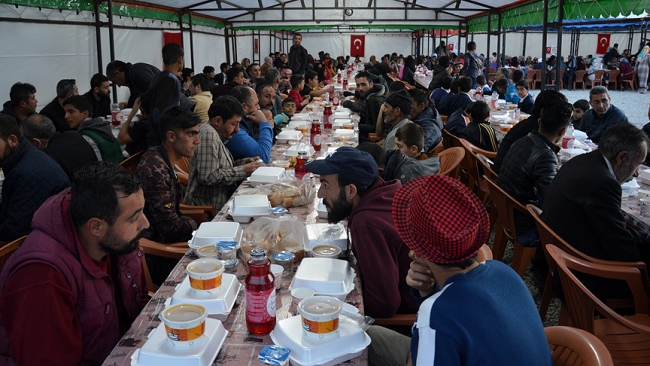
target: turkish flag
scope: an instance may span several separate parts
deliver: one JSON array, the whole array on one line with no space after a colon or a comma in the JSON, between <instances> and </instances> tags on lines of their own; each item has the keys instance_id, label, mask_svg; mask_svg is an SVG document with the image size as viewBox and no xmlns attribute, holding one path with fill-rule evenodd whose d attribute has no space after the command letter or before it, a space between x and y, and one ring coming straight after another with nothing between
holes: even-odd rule
<instances>
[{"instance_id":1,"label":"turkish flag","mask_svg":"<svg viewBox=\"0 0 650 366\"><path fill-rule=\"evenodd\" d=\"M183 44L183 40L180 32L170 32L166 31L163 33L164 39L164 44L175 43L179 44L182 48Z\"/></svg>"},{"instance_id":2,"label":"turkish flag","mask_svg":"<svg viewBox=\"0 0 650 366\"><path fill-rule=\"evenodd\" d=\"M598 43L596 53L599 54L604 54L608 51L610 40L610 34L598 34Z\"/></svg>"},{"instance_id":3,"label":"turkish flag","mask_svg":"<svg viewBox=\"0 0 650 366\"><path fill-rule=\"evenodd\" d=\"M351 35L351 40L350 53L352 57L365 57L365 35Z\"/></svg>"}]
</instances>

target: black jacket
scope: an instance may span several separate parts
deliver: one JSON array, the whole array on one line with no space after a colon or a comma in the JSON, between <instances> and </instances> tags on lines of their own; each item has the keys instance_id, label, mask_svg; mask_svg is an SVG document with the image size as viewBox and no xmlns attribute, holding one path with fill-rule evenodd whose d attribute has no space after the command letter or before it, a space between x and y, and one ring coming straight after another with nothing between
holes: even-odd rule
<instances>
[{"instance_id":1,"label":"black jacket","mask_svg":"<svg viewBox=\"0 0 650 366\"><path fill-rule=\"evenodd\" d=\"M87 164L98 161L96 155L93 149L77 131L68 131L61 133L57 132L50 140L46 147L43 151L55 161L63 170L71 181L77 171Z\"/></svg>"},{"instance_id":2,"label":"black jacket","mask_svg":"<svg viewBox=\"0 0 650 366\"><path fill-rule=\"evenodd\" d=\"M533 130L538 130L539 126L538 122L539 118L539 115L531 115L530 117L512 127L511 129L501 141L497 155L494 161L493 169L498 175L499 173L500 167L507 153L514 142L526 136Z\"/></svg>"},{"instance_id":3,"label":"black jacket","mask_svg":"<svg viewBox=\"0 0 650 366\"><path fill-rule=\"evenodd\" d=\"M107 116L111 115L111 100L108 96L102 97L98 102L93 95L92 90L90 90L83 95L88 100L92 107L92 114L89 118L103 118Z\"/></svg>"},{"instance_id":4,"label":"black jacket","mask_svg":"<svg viewBox=\"0 0 650 366\"><path fill-rule=\"evenodd\" d=\"M441 83L443 78L446 76L450 76L450 74L445 67L442 66L438 64L435 64L432 71L433 72L433 76L428 88L430 92L437 88L441 87Z\"/></svg>"},{"instance_id":5,"label":"black jacket","mask_svg":"<svg viewBox=\"0 0 650 366\"><path fill-rule=\"evenodd\" d=\"M308 51L301 45L294 45L290 47L289 60L289 66L292 70L293 74L297 75L300 74L300 75L304 74L307 69L309 62Z\"/></svg>"},{"instance_id":6,"label":"black jacket","mask_svg":"<svg viewBox=\"0 0 650 366\"><path fill-rule=\"evenodd\" d=\"M61 105L56 97L52 101L41 110L40 114L48 117L53 123L55 127L57 132L62 132L69 131L70 127L65 119L65 111Z\"/></svg>"},{"instance_id":7,"label":"black jacket","mask_svg":"<svg viewBox=\"0 0 650 366\"><path fill-rule=\"evenodd\" d=\"M441 99L439 106L436 106L436 108L440 114L448 116L460 109L464 110L472 101L468 94L462 92L457 94L451 94L451 93Z\"/></svg>"},{"instance_id":8,"label":"black jacket","mask_svg":"<svg viewBox=\"0 0 650 366\"><path fill-rule=\"evenodd\" d=\"M561 149L536 131L532 131L528 135L514 143L505 157L500 170L498 184L507 192L523 205L530 204L540 207L544 200L544 194L557 172L558 167L557 154ZM515 219L518 230L528 230L535 227L535 223L532 217L523 215L515 211Z\"/></svg>"},{"instance_id":9,"label":"black jacket","mask_svg":"<svg viewBox=\"0 0 650 366\"><path fill-rule=\"evenodd\" d=\"M132 108L135 101L141 94L146 92L150 87L153 81L161 71L159 69L152 65L144 63L137 63L135 64L127 63L125 69L126 86L130 89L130 96L128 102L128 108Z\"/></svg>"},{"instance_id":10,"label":"black jacket","mask_svg":"<svg viewBox=\"0 0 650 366\"><path fill-rule=\"evenodd\" d=\"M11 106L11 101L8 101L3 104L3 109L4 110L0 111L1 114L5 114L15 118L18 125L21 123L22 119L18 117L17 113L16 113L14 108L12 104Z\"/></svg>"}]
</instances>

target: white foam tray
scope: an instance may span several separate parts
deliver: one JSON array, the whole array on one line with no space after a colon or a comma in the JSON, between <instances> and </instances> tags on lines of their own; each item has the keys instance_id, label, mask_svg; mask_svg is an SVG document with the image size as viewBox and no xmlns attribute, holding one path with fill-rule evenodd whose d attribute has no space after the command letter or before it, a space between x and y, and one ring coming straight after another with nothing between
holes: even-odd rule
<instances>
[{"instance_id":1,"label":"white foam tray","mask_svg":"<svg viewBox=\"0 0 650 366\"><path fill-rule=\"evenodd\" d=\"M312 156L315 152L314 148L310 145L306 144L308 145L304 145L301 147L300 145L296 145L292 146L286 150L285 155L286 156L298 156L298 152L300 151L304 151L306 152L308 157Z\"/></svg>"},{"instance_id":2,"label":"white foam tray","mask_svg":"<svg viewBox=\"0 0 650 366\"><path fill-rule=\"evenodd\" d=\"M306 338L303 334L301 316L295 316L286 319L280 320L270 335L271 338L275 344L287 348L291 350L290 359L292 365L304 366L313 365L336 365L359 356L371 342L370 338L358 325L343 321L339 321L339 336L330 339L320 340Z\"/></svg>"},{"instance_id":3,"label":"white foam tray","mask_svg":"<svg viewBox=\"0 0 650 366\"><path fill-rule=\"evenodd\" d=\"M252 173L250 177L249 182L251 186L255 187L262 184L271 184L276 182L280 180L284 175L286 170L282 167L260 167Z\"/></svg>"},{"instance_id":4,"label":"white foam tray","mask_svg":"<svg viewBox=\"0 0 650 366\"><path fill-rule=\"evenodd\" d=\"M233 241L237 242L237 248L239 248L242 232L242 230L239 223L223 222L205 222L200 224L199 228L194 232L193 237L189 242L190 248L195 249L209 245L215 245L222 241Z\"/></svg>"},{"instance_id":5,"label":"white foam tray","mask_svg":"<svg viewBox=\"0 0 650 366\"><path fill-rule=\"evenodd\" d=\"M317 295L325 295L335 297L343 301L354 288L354 279L357 273L350 267L348 262L344 260L325 258L304 258L301 263L289 287L289 291L300 287L307 287L313 289Z\"/></svg>"},{"instance_id":6,"label":"white foam tray","mask_svg":"<svg viewBox=\"0 0 650 366\"><path fill-rule=\"evenodd\" d=\"M328 215L328 213L325 205L324 204L322 199L318 199L315 210L317 211L318 215L318 217L323 219L327 219Z\"/></svg>"},{"instance_id":7,"label":"white foam tray","mask_svg":"<svg viewBox=\"0 0 650 366\"><path fill-rule=\"evenodd\" d=\"M267 215L269 214L270 204L268 197L265 195L260 194L258 195L253 195L235 196L233 202L232 210L230 212L233 217L236 215L241 216ZM277 168L282 170L284 173L284 168Z\"/></svg>"},{"instance_id":8,"label":"white foam tray","mask_svg":"<svg viewBox=\"0 0 650 366\"><path fill-rule=\"evenodd\" d=\"M131 366L208 366L212 364L222 346L224 341L228 335L228 331L223 326L221 321L213 319L207 318L205 324L205 332L201 341L191 346L176 346L167 338L164 324L161 322L159 326L149 334L149 338L141 349L136 350L131 357Z\"/></svg>"},{"instance_id":9,"label":"white foam tray","mask_svg":"<svg viewBox=\"0 0 650 366\"><path fill-rule=\"evenodd\" d=\"M334 225L330 224L317 223L315 224L307 224L306 227L307 233L309 240L306 250L310 250L319 245L333 245L339 247L344 252L347 248L347 232L344 228L341 233L337 239L331 240L318 240L319 236L323 230ZM325 218L327 218L327 211L325 211Z\"/></svg>"},{"instance_id":10,"label":"white foam tray","mask_svg":"<svg viewBox=\"0 0 650 366\"><path fill-rule=\"evenodd\" d=\"M282 143L290 141L300 141L302 137L302 132L296 130L286 129L285 129L276 136L277 141Z\"/></svg>"},{"instance_id":11,"label":"white foam tray","mask_svg":"<svg viewBox=\"0 0 650 366\"><path fill-rule=\"evenodd\" d=\"M197 292L192 289L190 283L189 276L186 276L182 282L176 286L176 290L170 300L170 305L182 303L189 303L204 306L210 315L216 315L212 317L224 322L229 315L236 301L238 294L242 287L241 283L237 279L235 275L227 273L223 273L222 284L218 290L214 291Z\"/></svg>"}]
</instances>

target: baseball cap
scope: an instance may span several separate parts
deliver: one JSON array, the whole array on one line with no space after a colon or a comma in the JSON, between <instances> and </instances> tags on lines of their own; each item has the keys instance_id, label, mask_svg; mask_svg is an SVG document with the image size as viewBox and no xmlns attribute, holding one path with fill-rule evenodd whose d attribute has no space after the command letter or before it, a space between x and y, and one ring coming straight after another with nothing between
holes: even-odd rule
<instances>
[{"instance_id":1,"label":"baseball cap","mask_svg":"<svg viewBox=\"0 0 650 366\"><path fill-rule=\"evenodd\" d=\"M321 175L338 174L343 176L353 181L366 186L370 186L378 176L378 167L373 157L369 153L347 146L339 148L331 155L322 160L314 160L306 164L306 168L312 173Z\"/></svg>"}]
</instances>

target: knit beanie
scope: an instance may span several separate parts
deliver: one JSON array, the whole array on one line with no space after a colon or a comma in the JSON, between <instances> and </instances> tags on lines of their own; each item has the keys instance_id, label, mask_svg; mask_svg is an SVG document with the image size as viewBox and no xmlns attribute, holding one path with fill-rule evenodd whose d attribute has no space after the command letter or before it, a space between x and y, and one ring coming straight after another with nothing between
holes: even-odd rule
<instances>
[{"instance_id":1,"label":"knit beanie","mask_svg":"<svg viewBox=\"0 0 650 366\"><path fill-rule=\"evenodd\" d=\"M404 115L409 116L412 110L412 99L406 90L400 90L392 93L387 97L386 101L391 107L395 108L399 107L401 111Z\"/></svg>"}]
</instances>

